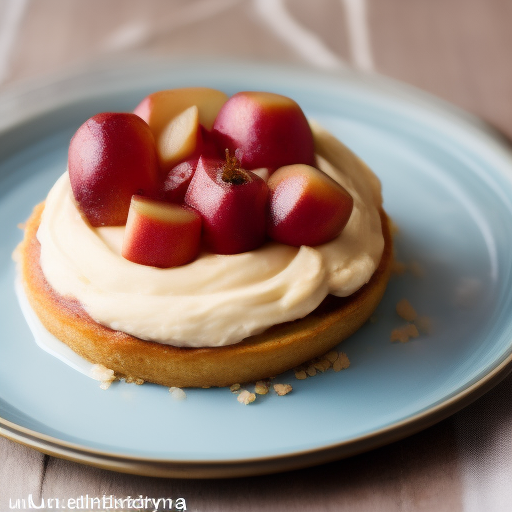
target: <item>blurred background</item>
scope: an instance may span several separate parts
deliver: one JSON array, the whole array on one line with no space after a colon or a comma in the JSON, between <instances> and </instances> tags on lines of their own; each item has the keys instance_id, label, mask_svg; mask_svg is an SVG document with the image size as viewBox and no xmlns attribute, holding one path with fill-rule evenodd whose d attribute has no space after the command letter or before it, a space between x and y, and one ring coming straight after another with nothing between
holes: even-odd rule
<instances>
[{"instance_id":1,"label":"blurred background","mask_svg":"<svg viewBox=\"0 0 512 512\"><path fill-rule=\"evenodd\" d=\"M511 0L146 0L0 0L0 91L19 83L93 65L96 60L134 55L143 56L230 58L284 63L334 70L350 66L369 72L384 74L424 89L483 117L512 137L512 69L510 65L512 6Z\"/></svg>"}]
</instances>

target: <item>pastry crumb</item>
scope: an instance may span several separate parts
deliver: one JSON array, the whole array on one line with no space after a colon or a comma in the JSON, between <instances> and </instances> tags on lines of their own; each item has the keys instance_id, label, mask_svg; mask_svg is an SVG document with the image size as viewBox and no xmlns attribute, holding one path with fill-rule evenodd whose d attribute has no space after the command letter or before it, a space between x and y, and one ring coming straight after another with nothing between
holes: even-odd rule
<instances>
[{"instance_id":1,"label":"pastry crumb","mask_svg":"<svg viewBox=\"0 0 512 512\"><path fill-rule=\"evenodd\" d=\"M295 378L299 380L303 380L307 378L307 374L305 370L296 370L295 373Z\"/></svg>"},{"instance_id":2,"label":"pastry crumb","mask_svg":"<svg viewBox=\"0 0 512 512\"><path fill-rule=\"evenodd\" d=\"M26 226L26 222L20 222L22 223L18 223L17 226L20 230L25 230Z\"/></svg>"},{"instance_id":3,"label":"pastry crumb","mask_svg":"<svg viewBox=\"0 0 512 512\"><path fill-rule=\"evenodd\" d=\"M333 364L333 371L338 372L347 368L350 366L350 361L346 353L342 352L340 352L338 357L336 361Z\"/></svg>"},{"instance_id":4,"label":"pastry crumb","mask_svg":"<svg viewBox=\"0 0 512 512\"><path fill-rule=\"evenodd\" d=\"M113 381L116 379L114 371L108 368L101 364L94 364L89 371L89 375L95 380L100 381L100 388L104 390L108 389Z\"/></svg>"},{"instance_id":5,"label":"pastry crumb","mask_svg":"<svg viewBox=\"0 0 512 512\"><path fill-rule=\"evenodd\" d=\"M232 384L229 389L232 393L236 393L240 391L241 387L242 386L238 383L234 383L236 384Z\"/></svg>"},{"instance_id":6,"label":"pastry crumb","mask_svg":"<svg viewBox=\"0 0 512 512\"><path fill-rule=\"evenodd\" d=\"M178 387L171 387L169 388L169 392L174 400L182 400L186 399L186 394L184 390Z\"/></svg>"},{"instance_id":7,"label":"pastry crumb","mask_svg":"<svg viewBox=\"0 0 512 512\"><path fill-rule=\"evenodd\" d=\"M130 376L129 376L125 378L125 382L131 384L129 383L133 383L137 385L141 385L144 384L145 381L141 378Z\"/></svg>"},{"instance_id":8,"label":"pastry crumb","mask_svg":"<svg viewBox=\"0 0 512 512\"><path fill-rule=\"evenodd\" d=\"M264 381L257 381L255 384L255 393L261 395L265 395L268 393L270 384L268 382Z\"/></svg>"},{"instance_id":9,"label":"pastry crumb","mask_svg":"<svg viewBox=\"0 0 512 512\"><path fill-rule=\"evenodd\" d=\"M402 299L397 303L396 307L396 311L398 315L406 321L411 322L415 320L418 316L417 312L411 304L407 299Z\"/></svg>"},{"instance_id":10,"label":"pastry crumb","mask_svg":"<svg viewBox=\"0 0 512 512\"><path fill-rule=\"evenodd\" d=\"M292 387L291 385L287 384L276 384L273 386L274 390L278 396L283 396L291 392L293 388Z\"/></svg>"},{"instance_id":11,"label":"pastry crumb","mask_svg":"<svg viewBox=\"0 0 512 512\"><path fill-rule=\"evenodd\" d=\"M419 332L417 326L411 323L406 325L392 330L390 339L392 342L397 341L403 343L408 342L410 338L415 338L419 336Z\"/></svg>"},{"instance_id":12,"label":"pastry crumb","mask_svg":"<svg viewBox=\"0 0 512 512\"><path fill-rule=\"evenodd\" d=\"M426 316L419 316L415 321L415 325L417 326L419 331L425 334L431 334L432 330L432 321L430 317Z\"/></svg>"},{"instance_id":13,"label":"pastry crumb","mask_svg":"<svg viewBox=\"0 0 512 512\"><path fill-rule=\"evenodd\" d=\"M334 363L338 358L339 356L337 351L333 350L332 350L325 355L325 357L330 363Z\"/></svg>"},{"instance_id":14,"label":"pastry crumb","mask_svg":"<svg viewBox=\"0 0 512 512\"><path fill-rule=\"evenodd\" d=\"M306 370L307 375L311 377L315 376L317 372L317 371L314 365L310 365Z\"/></svg>"},{"instance_id":15,"label":"pastry crumb","mask_svg":"<svg viewBox=\"0 0 512 512\"><path fill-rule=\"evenodd\" d=\"M255 401L257 396L253 393L252 393L247 390L243 390L237 397L237 401L245 405L247 405Z\"/></svg>"},{"instance_id":16,"label":"pastry crumb","mask_svg":"<svg viewBox=\"0 0 512 512\"><path fill-rule=\"evenodd\" d=\"M330 368L332 364L327 358L324 358L314 364L314 367L318 370L322 372L324 372Z\"/></svg>"}]
</instances>

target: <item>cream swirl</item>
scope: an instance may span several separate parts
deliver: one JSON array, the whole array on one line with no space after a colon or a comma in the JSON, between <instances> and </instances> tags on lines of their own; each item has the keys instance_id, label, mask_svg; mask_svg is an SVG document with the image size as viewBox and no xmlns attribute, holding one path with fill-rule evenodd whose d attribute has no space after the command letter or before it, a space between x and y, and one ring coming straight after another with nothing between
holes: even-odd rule
<instances>
[{"instance_id":1,"label":"cream swirl","mask_svg":"<svg viewBox=\"0 0 512 512\"><path fill-rule=\"evenodd\" d=\"M354 154L322 128L312 123L315 138L318 164L321 169L345 187L354 197L354 208L350 219L342 234L330 242L313 248L305 246L298 248L270 242L255 251L232 255L203 254L189 265L167 269L142 266L123 259L121 249L124 227L92 228L79 212L74 201L67 173L61 176L48 195L38 235L41 246L41 265L47 281L60 295L76 297L95 322L144 339L177 346L206 347L233 344L276 324L304 317L316 308L329 293L340 296L348 296L365 284L373 274L380 260L384 245L379 210L381 204L380 183L370 170Z\"/></svg>"}]
</instances>

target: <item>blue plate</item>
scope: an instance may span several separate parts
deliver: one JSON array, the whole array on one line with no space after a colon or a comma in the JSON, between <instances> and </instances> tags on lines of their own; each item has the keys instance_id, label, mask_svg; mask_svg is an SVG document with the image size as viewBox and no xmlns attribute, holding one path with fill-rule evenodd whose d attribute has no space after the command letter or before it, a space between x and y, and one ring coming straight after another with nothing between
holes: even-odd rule
<instances>
[{"instance_id":1,"label":"blue plate","mask_svg":"<svg viewBox=\"0 0 512 512\"><path fill-rule=\"evenodd\" d=\"M425 94L382 78L349 73L333 75L304 70L240 63L144 62L102 67L37 85L4 92L0 99L0 189L1 261L0 324L3 330L0 347L0 434L51 454L107 468L148 475L192 477L214 477L271 472L323 462L367 450L419 430L460 409L508 374L512 342L511 292L512 246L512 160L510 151L497 134L479 120ZM382 180L386 210L400 228L396 240L397 257L415 271L393 277L373 323L368 323L341 346L351 359L350 369L337 373L331 371L300 382L291 373L280 376L277 381L293 383L293 392L285 397L266 395L250 406L242 406L228 389L190 389L185 401L173 401L166 387L115 383L105 392L96 383L38 348L21 313L14 292L15 268L10 256L22 235L16 224L23 222L66 167L67 148L71 135L86 118L100 111L131 110L149 91L203 84L230 93L246 89L275 91L295 98L309 117L316 119L362 157ZM432 331L406 343L390 343L391 330L405 323L395 314L395 303L406 297L420 314L432 319Z\"/></svg>"}]
</instances>

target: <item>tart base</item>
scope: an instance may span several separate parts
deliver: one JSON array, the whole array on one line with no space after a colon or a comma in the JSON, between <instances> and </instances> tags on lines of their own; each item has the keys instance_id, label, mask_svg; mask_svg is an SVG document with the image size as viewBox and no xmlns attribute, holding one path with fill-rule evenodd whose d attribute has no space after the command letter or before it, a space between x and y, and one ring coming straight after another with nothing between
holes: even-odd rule
<instances>
[{"instance_id":1,"label":"tart base","mask_svg":"<svg viewBox=\"0 0 512 512\"><path fill-rule=\"evenodd\" d=\"M101 364L114 371L118 378L140 379L170 387L220 387L238 383L250 382L275 376L327 352L356 331L367 321L381 300L390 276L393 257L392 242L388 220L384 210L380 211L385 245L380 264L368 283L350 297L342 298L329 295L318 308L304 318L274 326L259 335L252 336L234 345L210 348L181 348L143 340L98 324L85 311L77 300L57 294L47 282L40 266L40 245L36 236L45 203L36 206L26 225L24 239L18 249L19 266L26 295L32 307L46 329L80 355L92 363Z\"/></svg>"}]
</instances>

